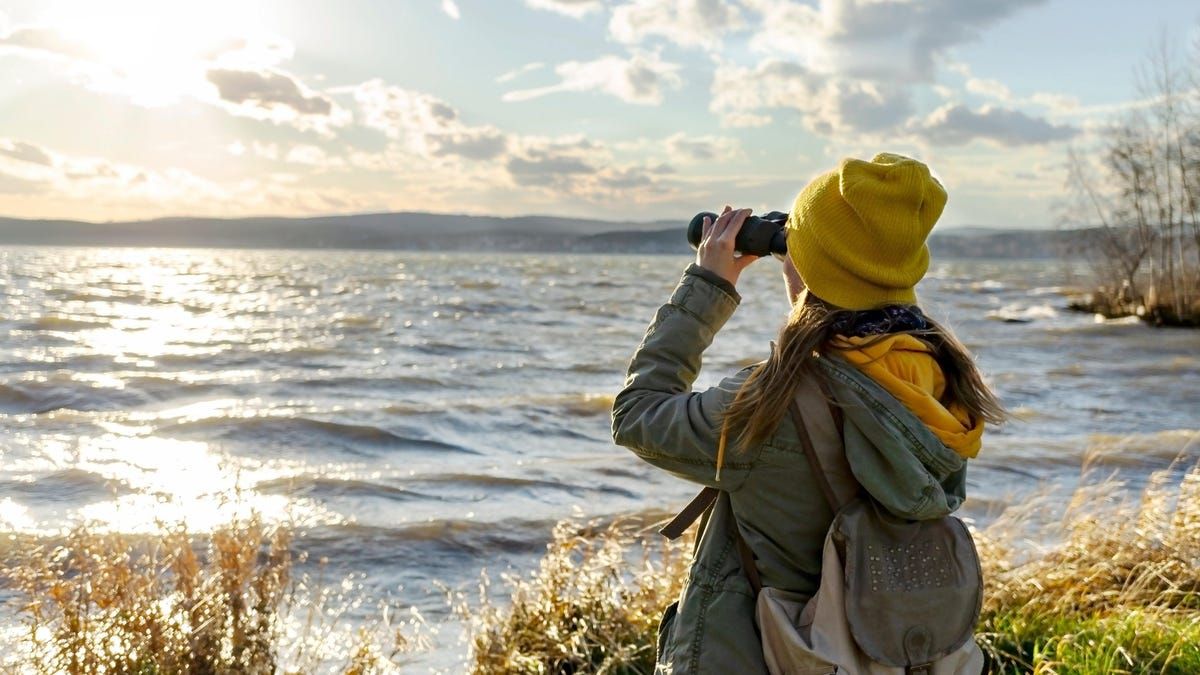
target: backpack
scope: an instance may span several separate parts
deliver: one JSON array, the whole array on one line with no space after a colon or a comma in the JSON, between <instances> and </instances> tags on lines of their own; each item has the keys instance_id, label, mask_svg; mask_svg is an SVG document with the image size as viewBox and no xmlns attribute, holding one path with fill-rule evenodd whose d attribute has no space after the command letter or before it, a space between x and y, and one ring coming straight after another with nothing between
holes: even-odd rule
<instances>
[{"instance_id":1,"label":"backpack","mask_svg":"<svg viewBox=\"0 0 1200 675\"><path fill-rule=\"evenodd\" d=\"M821 576L817 592L810 596L761 585L752 553L735 527L736 544L747 576L756 593L756 620L767 665L771 675L978 675L983 669L983 655L972 636L982 604L982 574L975 545L964 523L954 516L922 521L907 521L890 513L861 488L850 469L841 438L838 412L812 378L806 378L788 411L822 493L835 514L824 541ZM707 488L661 531L668 537L676 537L720 496L715 488Z\"/></svg>"}]
</instances>

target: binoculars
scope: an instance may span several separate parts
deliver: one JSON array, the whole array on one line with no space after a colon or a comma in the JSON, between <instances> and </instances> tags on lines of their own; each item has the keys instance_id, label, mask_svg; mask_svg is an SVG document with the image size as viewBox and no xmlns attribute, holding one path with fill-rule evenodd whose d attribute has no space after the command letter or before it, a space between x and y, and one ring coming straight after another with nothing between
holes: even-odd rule
<instances>
[{"instance_id":1,"label":"binoculars","mask_svg":"<svg viewBox=\"0 0 1200 675\"><path fill-rule=\"evenodd\" d=\"M787 253L786 233L783 229L788 216L787 212L773 211L760 216L752 215L746 218L735 240L735 250L745 255L764 256L770 254L780 257ZM697 249L703 236L703 221L706 216L714 223L719 216L711 212L700 212L692 219L687 230L687 239L693 249Z\"/></svg>"}]
</instances>

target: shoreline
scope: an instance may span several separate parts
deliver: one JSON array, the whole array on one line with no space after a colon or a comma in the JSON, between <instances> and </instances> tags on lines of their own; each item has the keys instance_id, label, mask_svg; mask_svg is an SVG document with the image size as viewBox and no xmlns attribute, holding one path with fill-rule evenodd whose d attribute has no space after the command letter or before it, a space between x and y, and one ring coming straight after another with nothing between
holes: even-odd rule
<instances>
[{"instance_id":1,"label":"shoreline","mask_svg":"<svg viewBox=\"0 0 1200 675\"><path fill-rule=\"evenodd\" d=\"M562 520L550 531L544 553L533 566L494 583L482 571L477 592L444 588L450 616L434 624L404 606L381 607L374 620L346 623L345 607L363 607L363 586L342 590L336 603L318 592L312 578L289 579L290 568L305 555L287 527L271 527L253 518L232 522L208 535L187 536L186 530L169 528L137 538L76 530L59 547L23 547L23 563L5 562L5 577L17 580L15 593L42 608L38 621L55 637L35 649L86 650L95 664L122 657L99 647L119 635L127 642L144 633L144 623L121 623L130 614L154 615L164 630L187 623L188 588L209 590L216 613L205 615L223 630L236 630L239 599L263 637L252 644L255 664L297 662L299 642L280 630L296 612L318 613L318 625L339 626L336 648L347 668L335 672L394 672L422 665L451 646L434 644L438 631L453 623L465 626L473 674L518 673L535 663L552 671L650 673L659 614L677 595L688 568L694 527L685 539L671 544L654 534L654 512L636 516ZM1132 672L1193 672L1200 667L1200 570L1190 564L1200 553L1200 462L1155 471L1139 491L1117 476L1094 480L1104 464L1085 465L1081 482L1066 497L1050 489L1008 507L987 525L972 528L985 570L985 606L976 635L995 673L1014 673L1048 667L1098 675L1116 653L1132 660ZM147 656L157 663L178 662L187 640L171 646L169 639ZM105 595L115 577L124 578L132 593ZM60 630L80 618L83 633ZM318 668L296 672L331 672L332 660Z\"/></svg>"}]
</instances>

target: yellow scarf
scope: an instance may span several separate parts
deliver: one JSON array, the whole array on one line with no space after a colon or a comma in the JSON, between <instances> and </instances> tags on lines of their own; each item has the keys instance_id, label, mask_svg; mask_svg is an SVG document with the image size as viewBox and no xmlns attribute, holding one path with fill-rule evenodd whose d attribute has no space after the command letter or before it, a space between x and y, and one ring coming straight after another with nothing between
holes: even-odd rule
<instances>
[{"instance_id":1,"label":"yellow scarf","mask_svg":"<svg viewBox=\"0 0 1200 675\"><path fill-rule=\"evenodd\" d=\"M972 420L968 412L959 404L944 405L941 401L946 385L944 375L927 344L911 335L898 334L882 338L876 336L860 337L836 336L833 345L840 350L838 354L874 380L895 397L922 421L946 446L965 458L975 458L979 452L984 425L982 420Z\"/></svg>"},{"instance_id":2,"label":"yellow scarf","mask_svg":"<svg viewBox=\"0 0 1200 675\"><path fill-rule=\"evenodd\" d=\"M833 343L839 355L870 377L898 400L924 423L946 446L964 458L975 458L980 450L984 424L982 420L972 420L969 414L960 404L952 403L948 407L940 401L945 392L945 378L941 369L926 343L908 334L897 334L882 338L877 336L859 337L836 336ZM715 479L719 481L726 451L726 430L722 428L718 444Z\"/></svg>"}]
</instances>

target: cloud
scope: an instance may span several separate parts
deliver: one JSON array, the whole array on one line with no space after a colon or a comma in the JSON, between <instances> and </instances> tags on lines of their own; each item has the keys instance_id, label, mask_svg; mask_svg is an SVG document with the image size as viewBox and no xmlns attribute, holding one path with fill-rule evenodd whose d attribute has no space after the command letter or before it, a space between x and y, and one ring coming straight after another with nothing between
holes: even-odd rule
<instances>
[{"instance_id":1,"label":"cloud","mask_svg":"<svg viewBox=\"0 0 1200 675\"><path fill-rule=\"evenodd\" d=\"M45 191L45 186L19 177L10 175L0 171L0 195L26 195Z\"/></svg>"},{"instance_id":2,"label":"cloud","mask_svg":"<svg viewBox=\"0 0 1200 675\"><path fill-rule=\"evenodd\" d=\"M438 156L459 156L467 159L484 160L493 158L503 153L507 146L508 140L505 134L492 127L476 127L445 133L434 138L434 154Z\"/></svg>"},{"instance_id":3,"label":"cloud","mask_svg":"<svg viewBox=\"0 0 1200 675\"><path fill-rule=\"evenodd\" d=\"M594 11L601 11L604 6L602 0L525 0L525 4L530 8L551 11L574 18L579 19Z\"/></svg>"},{"instance_id":4,"label":"cloud","mask_svg":"<svg viewBox=\"0 0 1200 675\"><path fill-rule=\"evenodd\" d=\"M543 87L512 91L503 95L502 100L512 102L529 100L555 93L596 91L610 95L628 103L643 105L657 105L662 102L664 89L679 89L683 82L679 74L680 66L662 60L657 54L637 51L627 59L610 55L588 62L571 61L558 65L554 70L560 78L560 83Z\"/></svg>"},{"instance_id":5,"label":"cloud","mask_svg":"<svg viewBox=\"0 0 1200 675\"><path fill-rule=\"evenodd\" d=\"M137 105L152 107L174 104L188 98L219 106L232 114L283 124L328 135L331 129L349 123L349 116L330 98L303 85L299 79L275 67L294 56L294 46L288 40L270 34L238 35L213 40L206 45L181 47L177 49L164 48L163 37L129 46L129 50L118 55L98 53L55 27L19 26L0 37L0 52L55 62L72 83L81 83L90 90L120 96Z\"/></svg>"},{"instance_id":6,"label":"cloud","mask_svg":"<svg viewBox=\"0 0 1200 675\"><path fill-rule=\"evenodd\" d=\"M1019 97L1013 94L1009 87L998 80L976 77L972 74L970 66L965 63L958 62L947 64L947 69L963 77L965 91L1011 106L1034 106L1046 109L1053 115L1068 115L1080 110L1080 104L1076 97L1060 93L1036 92L1026 97ZM948 95L943 97L952 100L953 96Z\"/></svg>"},{"instance_id":7,"label":"cloud","mask_svg":"<svg viewBox=\"0 0 1200 675\"><path fill-rule=\"evenodd\" d=\"M725 126L760 126L770 122L771 118L758 112L775 108L790 108L797 109L807 106L824 84L825 78L794 62L777 59L768 59L751 68L719 63L716 69L711 87L710 110L719 116Z\"/></svg>"},{"instance_id":8,"label":"cloud","mask_svg":"<svg viewBox=\"0 0 1200 675\"><path fill-rule=\"evenodd\" d=\"M280 123L288 123L302 129L312 129L329 135L331 128L346 125L350 120L349 114L338 106L330 98L310 90L289 74L273 70L237 70L224 68L207 70L206 79L216 87L217 97L232 114Z\"/></svg>"},{"instance_id":9,"label":"cloud","mask_svg":"<svg viewBox=\"0 0 1200 675\"><path fill-rule=\"evenodd\" d=\"M451 18L456 20L460 19L461 15L460 10L455 0L442 0L441 4L441 8L444 13Z\"/></svg>"},{"instance_id":10,"label":"cloud","mask_svg":"<svg viewBox=\"0 0 1200 675\"><path fill-rule=\"evenodd\" d=\"M50 166L54 163L47 151L39 146L25 142L6 139L0 139L0 155L12 158L22 162L32 163L44 166Z\"/></svg>"},{"instance_id":11,"label":"cloud","mask_svg":"<svg viewBox=\"0 0 1200 675\"><path fill-rule=\"evenodd\" d=\"M505 83L513 80L523 75L543 68L545 64L541 62L532 62L502 74L494 80L498 83Z\"/></svg>"},{"instance_id":12,"label":"cloud","mask_svg":"<svg viewBox=\"0 0 1200 675\"><path fill-rule=\"evenodd\" d=\"M967 64L950 61L946 54L951 47L974 40L983 29L1043 0L1018 0L1006 3L953 0L819 0L815 6L787 0L743 0L743 5L761 21L750 47L772 53L753 69L718 61L711 90L710 109L726 127L759 126L771 123L779 111L797 114L803 126L817 135L842 140L913 133L926 137L933 129L943 133L947 143L960 143L962 138L1019 139L1017 143L1042 142L1074 134L1073 127L1061 127L1016 110L1016 105L1069 106L1069 102L1047 95L1018 100L1002 81L973 77ZM935 71L940 67L962 76L964 91L1007 105L975 111L954 104L955 91L935 81ZM926 87L950 103L924 118L914 118L917 89Z\"/></svg>"},{"instance_id":13,"label":"cloud","mask_svg":"<svg viewBox=\"0 0 1200 675\"><path fill-rule=\"evenodd\" d=\"M49 165L27 162L0 153L0 211L27 217L76 217L91 220L157 217L182 214L230 217L242 214L304 214L352 211L383 210L396 189L390 188L385 195L360 186L338 187L306 180L315 173L309 165L320 163L317 168L342 165L343 159L332 157L316 146L304 144L281 148L275 144L231 145L231 154L273 155L277 161L287 162L304 170L292 173L263 171L257 167L247 177L218 182L177 167L149 167L123 163L100 157L69 155L18 140L0 138L0 148L36 147L51 160Z\"/></svg>"},{"instance_id":14,"label":"cloud","mask_svg":"<svg viewBox=\"0 0 1200 675\"><path fill-rule=\"evenodd\" d=\"M723 64L717 67L711 89L710 110L719 116L724 126L760 126L772 120L763 112L771 110L789 110L799 113L805 126L818 135L829 136L886 131L903 123L912 112L911 95L906 88L893 84L834 77L814 71L796 62L774 59L763 61L753 69Z\"/></svg>"},{"instance_id":15,"label":"cloud","mask_svg":"<svg viewBox=\"0 0 1200 675\"><path fill-rule=\"evenodd\" d=\"M976 39L983 29L1028 7L1043 3L1047 0L1013 0L1006 2L990 2L983 0L910 0L905 2L869 0L820 0L816 7L785 0L744 0L744 4L761 16L761 28L751 41L751 45L776 56L782 53L797 57L808 67L819 72L860 78L909 82L932 82L936 61L950 48Z\"/></svg>"},{"instance_id":16,"label":"cloud","mask_svg":"<svg viewBox=\"0 0 1200 675\"><path fill-rule=\"evenodd\" d=\"M248 145L240 141L236 141L226 146L226 151L236 157L253 157L266 160L310 167L316 170L325 170L346 167L346 162L344 158L330 155L324 148L310 144L299 144L288 147L275 143L267 143L255 140Z\"/></svg>"},{"instance_id":17,"label":"cloud","mask_svg":"<svg viewBox=\"0 0 1200 675\"><path fill-rule=\"evenodd\" d=\"M662 200L675 194L673 187L661 181L661 174L670 173L661 166L650 166L640 162L618 163L613 160L610 149L579 135L555 138L527 137L515 139L511 155L505 160L505 169L516 186L535 189L558 198L574 198L594 202L603 202L618 198L638 202Z\"/></svg>"},{"instance_id":18,"label":"cloud","mask_svg":"<svg viewBox=\"0 0 1200 675\"><path fill-rule=\"evenodd\" d=\"M255 69L265 69L277 66L292 59L295 53L295 48L292 42L277 35L259 34L252 36L239 36L227 39L214 46L201 56L204 60L214 66L246 70Z\"/></svg>"},{"instance_id":19,"label":"cloud","mask_svg":"<svg viewBox=\"0 0 1200 675\"><path fill-rule=\"evenodd\" d=\"M740 144L736 139L709 135L703 136L694 136L679 132L666 138L663 142L671 159L679 164L694 163L701 163L719 160L729 160L739 158L743 155Z\"/></svg>"},{"instance_id":20,"label":"cloud","mask_svg":"<svg viewBox=\"0 0 1200 675\"><path fill-rule=\"evenodd\" d=\"M1054 114L1067 114L1072 113L1080 108L1080 103L1077 97L1069 95L1057 93L1039 92L1033 94L1029 99L1030 103L1044 107Z\"/></svg>"},{"instance_id":21,"label":"cloud","mask_svg":"<svg viewBox=\"0 0 1200 675\"><path fill-rule=\"evenodd\" d=\"M635 45L651 37L660 37L681 46L690 47L707 47L713 50L720 49L722 35L743 26L741 14L736 6L727 0L634 0L614 8L609 24L610 35L618 41Z\"/></svg>"},{"instance_id":22,"label":"cloud","mask_svg":"<svg viewBox=\"0 0 1200 675\"><path fill-rule=\"evenodd\" d=\"M886 132L904 122L913 110L911 95L908 88L869 81L836 79L829 81L817 96L805 119L806 125L815 133L826 136L843 136L851 134L878 133Z\"/></svg>"},{"instance_id":23,"label":"cloud","mask_svg":"<svg viewBox=\"0 0 1200 675\"><path fill-rule=\"evenodd\" d=\"M235 104L244 104L270 111L280 107L291 109L296 115L314 115L325 116L331 114L334 105L330 99L304 90L298 82L290 76L281 72L214 69L207 72L207 80L215 85L222 100Z\"/></svg>"},{"instance_id":24,"label":"cloud","mask_svg":"<svg viewBox=\"0 0 1200 675\"><path fill-rule=\"evenodd\" d=\"M966 80L965 87L967 91L976 94L999 101L1006 102L1012 100L1012 94L1010 89L1005 85L997 80L971 77Z\"/></svg>"},{"instance_id":25,"label":"cloud","mask_svg":"<svg viewBox=\"0 0 1200 675\"><path fill-rule=\"evenodd\" d=\"M510 157L505 166L517 184L531 186L543 186L562 185L568 183L574 175L594 173L597 169L580 158L562 155L544 155L533 157Z\"/></svg>"},{"instance_id":26,"label":"cloud","mask_svg":"<svg viewBox=\"0 0 1200 675\"><path fill-rule=\"evenodd\" d=\"M225 37L202 47L191 45L175 47L168 36L158 35L120 48L98 51L73 35L51 26L26 25L16 27L0 38L0 54L12 54L24 58L52 62L69 81L80 84L93 91L120 96L137 105L151 107L173 104L183 99L190 98L211 102L205 78L206 71L214 69L255 70L272 66L290 58L294 52L291 43L278 37L266 35ZM150 22L150 17L139 17L142 22ZM147 30L157 26L147 25Z\"/></svg>"},{"instance_id":27,"label":"cloud","mask_svg":"<svg viewBox=\"0 0 1200 675\"><path fill-rule=\"evenodd\" d=\"M353 152L348 159L353 166L428 181L437 176L445 184L480 193L491 190L510 195L516 187L524 204L537 204L539 199L599 201L618 197L635 201L652 200L674 192L660 177L670 172L659 162L651 162L641 152L635 161L617 161L611 147L580 135L548 137L507 133L489 125L469 125L452 105L428 93L404 89L374 79L353 88L361 124L380 131L392 142L379 153ZM730 139L700 138L687 143L681 135L668 143L658 142L659 149L671 146L678 151L698 154L736 147Z\"/></svg>"},{"instance_id":28,"label":"cloud","mask_svg":"<svg viewBox=\"0 0 1200 675\"><path fill-rule=\"evenodd\" d=\"M94 54L90 50L80 43L63 36L55 29L43 26L18 26L0 38L0 46L9 50L19 50L53 56L84 60L93 58Z\"/></svg>"},{"instance_id":29,"label":"cloud","mask_svg":"<svg viewBox=\"0 0 1200 675\"><path fill-rule=\"evenodd\" d=\"M961 104L948 104L939 108L923 119L913 124L910 131L936 145L962 145L977 139L989 141L1002 146L1037 145L1070 139L1079 133L1079 129L1069 125L1057 125L1039 117L1034 117L1015 109L985 105L976 112Z\"/></svg>"},{"instance_id":30,"label":"cloud","mask_svg":"<svg viewBox=\"0 0 1200 675\"><path fill-rule=\"evenodd\" d=\"M408 151L422 157L458 157L478 160L491 159L503 153L508 143L506 135L490 125L468 125L461 121L458 111L442 100L428 94L395 87L377 79L363 83L354 89L354 97L362 112L362 123L366 126L381 131L389 138L400 142Z\"/></svg>"},{"instance_id":31,"label":"cloud","mask_svg":"<svg viewBox=\"0 0 1200 675\"><path fill-rule=\"evenodd\" d=\"M54 193L55 200L140 203L177 203L187 200L219 199L222 192L215 184L181 168L155 169L111 161L107 158L65 155L21 140L0 138L0 180L11 186L23 186L32 191Z\"/></svg>"}]
</instances>

